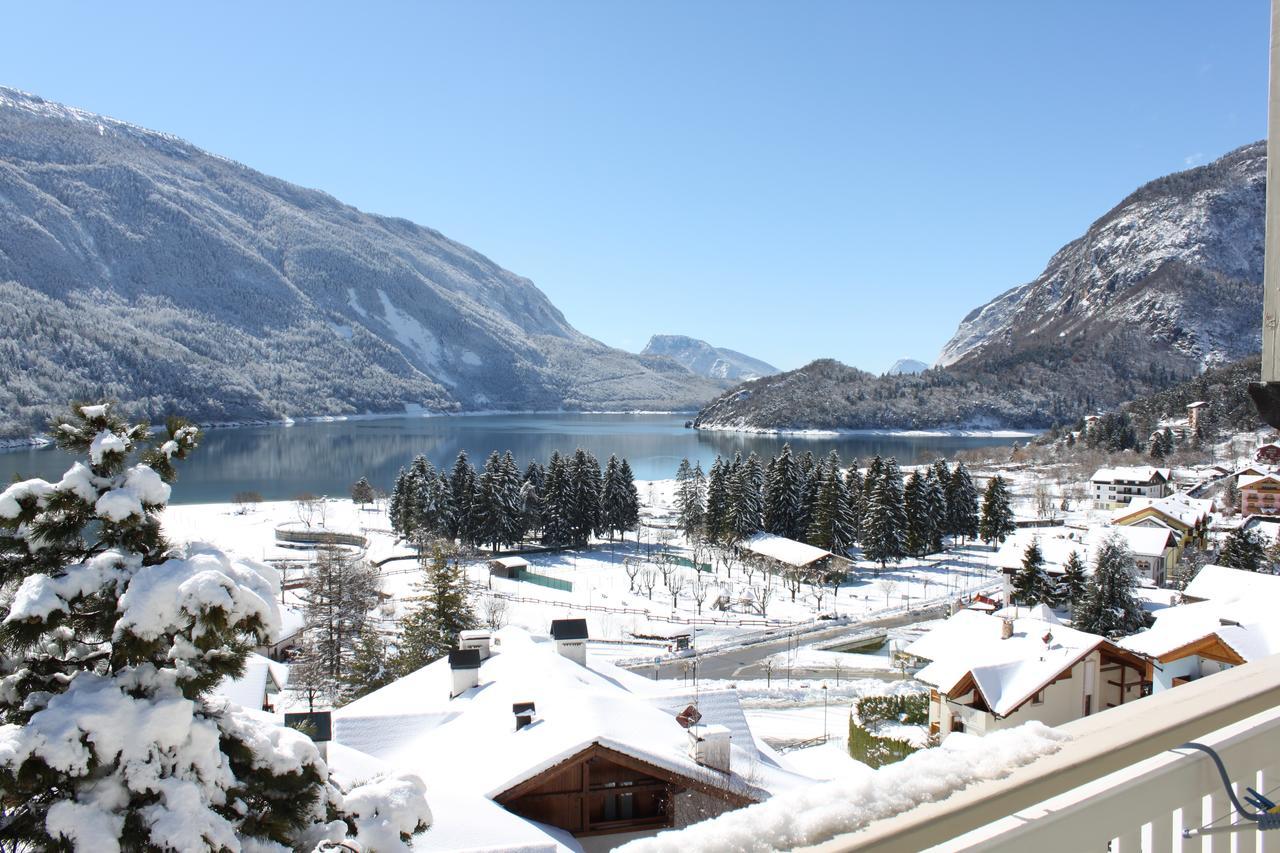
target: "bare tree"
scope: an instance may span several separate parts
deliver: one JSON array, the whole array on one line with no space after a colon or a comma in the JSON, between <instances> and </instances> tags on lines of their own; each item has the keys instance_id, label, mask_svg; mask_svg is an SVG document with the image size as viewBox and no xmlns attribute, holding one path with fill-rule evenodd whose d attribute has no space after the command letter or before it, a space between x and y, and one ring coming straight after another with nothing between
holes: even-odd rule
<instances>
[{"instance_id":1,"label":"bare tree","mask_svg":"<svg viewBox=\"0 0 1280 853\"><path fill-rule=\"evenodd\" d=\"M636 592L636 579L640 572L643 566L643 560L638 557L628 556L623 559L624 570L629 578L629 592Z\"/></svg>"},{"instance_id":2,"label":"bare tree","mask_svg":"<svg viewBox=\"0 0 1280 853\"><path fill-rule=\"evenodd\" d=\"M663 580L665 586L670 590L673 576L676 572L677 566L671 556L666 554L660 554L657 562L658 568L661 573Z\"/></svg>"},{"instance_id":3,"label":"bare tree","mask_svg":"<svg viewBox=\"0 0 1280 853\"><path fill-rule=\"evenodd\" d=\"M720 561L726 568L727 577L732 577L732 572L735 565L741 565L741 559L735 550L731 548L726 547L719 549Z\"/></svg>"},{"instance_id":4,"label":"bare tree","mask_svg":"<svg viewBox=\"0 0 1280 853\"><path fill-rule=\"evenodd\" d=\"M684 589L687 583L687 579L683 573L678 572L671 575L667 580L667 587L671 595L673 608L678 607L678 598L680 594Z\"/></svg>"},{"instance_id":5,"label":"bare tree","mask_svg":"<svg viewBox=\"0 0 1280 853\"><path fill-rule=\"evenodd\" d=\"M761 616L766 616L768 605L773 596L773 586L769 574L765 573L763 577L763 582L761 586L754 589L756 599Z\"/></svg>"},{"instance_id":6,"label":"bare tree","mask_svg":"<svg viewBox=\"0 0 1280 853\"><path fill-rule=\"evenodd\" d=\"M827 591L821 583L814 583L811 587L811 592L816 604L816 609L819 614L822 609L822 604Z\"/></svg>"},{"instance_id":7,"label":"bare tree","mask_svg":"<svg viewBox=\"0 0 1280 853\"><path fill-rule=\"evenodd\" d=\"M641 586L646 592L649 599L652 600L653 592L658 580L659 574L652 566L645 566L639 574L639 582Z\"/></svg>"},{"instance_id":8,"label":"bare tree","mask_svg":"<svg viewBox=\"0 0 1280 853\"><path fill-rule=\"evenodd\" d=\"M840 678L844 668L843 662L837 657L833 663L833 667L836 685L838 686L840 682Z\"/></svg>"},{"instance_id":9,"label":"bare tree","mask_svg":"<svg viewBox=\"0 0 1280 853\"><path fill-rule=\"evenodd\" d=\"M505 627L508 621L509 604L506 600L495 595L488 595L481 600L481 617L485 625L494 631Z\"/></svg>"},{"instance_id":10,"label":"bare tree","mask_svg":"<svg viewBox=\"0 0 1280 853\"><path fill-rule=\"evenodd\" d=\"M763 663L763 668L766 675L766 687L770 686L771 682L771 677L775 666L772 658L767 658Z\"/></svg>"},{"instance_id":11,"label":"bare tree","mask_svg":"<svg viewBox=\"0 0 1280 853\"><path fill-rule=\"evenodd\" d=\"M889 599L891 595L896 589L898 585L896 582L887 578L877 581L876 586L885 594L886 608L889 606Z\"/></svg>"},{"instance_id":12,"label":"bare tree","mask_svg":"<svg viewBox=\"0 0 1280 853\"><path fill-rule=\"evenodd\" d=\"M742 572L745 574L748 585L752 584L754 576L760 569L760 565L753 559L749 558L743 558L739 560Z\"/></svg>"},{"instance_id":13,"label":"bare tree","mask_svg":"<svg viewBox=\"0 0 1280 853\"><path fill-rule=\"evenodd\" d=\"M294 498L296 514L300 522L309 529L315 520L319 508L320 498L312 493L301 493Z\"/></svg>"},{"instance_id":14,"label":"bare tree","mask_svg":"<svg viewBox=\"0 0 1280 853\"><path fill-rule=\"evenodd\" d=\"M1050 518L1054 512L1054 506L1053 497L1047 484L1043 482L1038 482L1035 487L1033 493L1036 512L1039 518Z\"/></svg>"},{"instance_id":15,"label":"bare tree","mask_svg":"<svg viewBox=\"0 0 1280 853\"><path fill-rule=\"evenodd\" d=\"M699 535L694 537L691 543L692 558L695 570L701 571L702 566L711 562L711 555L712 549L710 543Z\"/></svg>"},{"instance_id":16,"label":"bare tree","mask_svg":"<svg viewBox=\"0 0 1280 853\"><path fill-rule=\"evenodd\" d=\"M792 602L794 603L801 588L804 576L801 570L793 567L786 570L782 575L782 580L785 587L790 593Z\"/></svg>"},{"instance_id":17,"label":"bare tree","mask_svg":"<svg viewBox=\"0 0 1280 853\"><path fill-rule=\"evenodd\" d=\"M695 575L690 586L690 596L695 601L697 614L701 614L703 604L709 594L711 586L702 579L700 573Z\"/></svg>"},{"instance_id":18,"label":"bare tree","mask_svg":"<svg viewBox=\"0 0 1280 853\"><path fill-rule=\"evenodd\" d=\"M247 513L251 507L263 501L263 496L259 493L255 491L242 491L236 493L233 497L233 502L237 507L237 511L242 514Z\"/></svg>"}]
</instances>

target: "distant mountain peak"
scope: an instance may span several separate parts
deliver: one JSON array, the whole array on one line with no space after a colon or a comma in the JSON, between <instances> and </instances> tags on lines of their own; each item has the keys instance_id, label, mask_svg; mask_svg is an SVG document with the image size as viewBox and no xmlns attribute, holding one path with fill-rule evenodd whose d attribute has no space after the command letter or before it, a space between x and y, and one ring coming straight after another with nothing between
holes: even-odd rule
<instances>
[{"instance_id":1,"label":"distant mountain peak","mask_svg":"<svg viewBox=\"0 0 1280 853\"><path fill-rule=\"evenodd\" d=\"M779 373L777 368L763 361L730 349L714 346L702 340L680 335L653 335L641 354L648 356L661 356L673 359L695 375L717 380L746 381Z\"/></svg>"},{"instance_id":2,"label":"distant mountain peak","mask_svg":"<svg viewBox=\"0 0 1280 853\"><path fill-rule=\"evenodd\" d=\"M929 369L929 365L921 361L909 358L900 358L891 366L887 372L890 375L915 374L922 373Z\"/></svg>"}]
</instances>

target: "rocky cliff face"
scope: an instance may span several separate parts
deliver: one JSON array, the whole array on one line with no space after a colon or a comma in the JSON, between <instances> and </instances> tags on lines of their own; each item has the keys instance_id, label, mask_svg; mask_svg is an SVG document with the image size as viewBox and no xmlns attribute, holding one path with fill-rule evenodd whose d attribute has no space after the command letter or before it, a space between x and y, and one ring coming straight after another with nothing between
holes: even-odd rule
<instances>
[{"instance_id":1,"label":"rocky cliff face","mask_svg":"<svg viewBox=\"0 0 1280 853\"><path fill-rule=\"evenodd\" d=\"M1145 185L1091 225L1086 233L1060 250L1036 280L1006 292L966 316L938 359L938 365L978 366L1045 349L1103 348L1124 337L1142 340L1174 369L1200 368L1240 357L1259 349L1266 160L1264 142L1239 148L1210 164L1162 178Z\"/></svg>"},{"instance_id":2,"label":"rocky cliff face","mask_svg":"<svg viewBox=\"0 0 1280 853\"><path fill-rule=\"evenodd\" d=\"M767 363L727 348L715 347L704 341L680 335L653 335L641 355L654 356L664 356L672 359L696 375L715 380L745 381L778 373L778 369Z\"/></svg>"},{"instance_id":3,"label":"rocky cliff face","mask_svg":"<svg viewBox=\"0 0 1280 853\"><path fill-rule=\"evenodd\" d=\"M70 397L107 395L120 399L139 416L156 418L174 409L207 420L427 409L680 409L697 407L720 389L667 361L612 349L576 331L536 286L440 233L407 221L363 213L323 193L289 184L198 149L176 138L0 87L0 302L6 314L6 333L0 340L0 435L27 434Z\"/></svg>"},{"instance_id":4,"label":"rocky cliff face","mask_svg":"<svg viewBox=\"0 0 1280 853\"><path fill-rule=\"evenodd\" d=\"M1260 350L1265 184L1265 144L1255 143L1233 151L1211 164L1162 178L1143 186L1094 223L1084 235L1058 251L1037 280L1008 291L966 316L934 368L918 375L872 376L830 360L728 390L699 413L694 425L710 429L971 428L1044 428L1168 388L1214 366Z\"/></svg>"}]
</instances>

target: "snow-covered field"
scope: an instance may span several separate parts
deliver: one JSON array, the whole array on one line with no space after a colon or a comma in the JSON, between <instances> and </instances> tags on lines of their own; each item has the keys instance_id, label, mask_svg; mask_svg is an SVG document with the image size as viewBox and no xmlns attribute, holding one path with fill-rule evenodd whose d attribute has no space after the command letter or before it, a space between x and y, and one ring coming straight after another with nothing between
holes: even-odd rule
<instances>
[{"instance_id":1,"label":"snow-covered field","mask_svg":"<svg viewBox=\"0 0 1280 853\"><path fill-rule=\"evenodd\" d=\"M680 567L672 573L677 594L671 594L654 557L662 551L692 557L690 545L676 531L648 525L620 542L597 541L585 549L526 555L533 573L572 584L572 590L555 589L524 581L490 577L484 559L469 560L465 570L478 591L482 617L489 597L500 599L506 622L545 633L552 618L586 616L593 639L630 642L638 635L669 635L674 627L692 626L700 649L730 641L769 625L810 623L818 617L861 617L942 601L992 586L998 576L990 565L991 549L971 545L922 560L908 560L881 571L872 563L858 563L859 571L836 591L803 587L794 595L773 577L764 615L742 601L760 601L765 578L760 571L747 572L741 564L713 560L714 574ZM359 508L348 500L328 500L308 518L295 501L265 502L242 507L231 504L170 505L164 516L165 533L173 540L209 541L228 551L281 566L286 584L299 578L312 554L276 541L276 526L305 527L304 517L316 528L366 537L365 557L373 563L400 556L382 567L383 589L391 598L393 611L402 613L421 575L411 550L395 541L383 505ZM638 482L645 516L660 525L673 508L674 480ZM608 651L617 658L651 656L664 650L661 645L640 644ZM629 578L624 559L641 557L640 574ZM713 611L710 603L723 594L733 603L727 611ZM700 608L693 592L698 580L708 587ZM297 605L296 593L286 593L286 604Z\"/></svg>"}]
</instances>

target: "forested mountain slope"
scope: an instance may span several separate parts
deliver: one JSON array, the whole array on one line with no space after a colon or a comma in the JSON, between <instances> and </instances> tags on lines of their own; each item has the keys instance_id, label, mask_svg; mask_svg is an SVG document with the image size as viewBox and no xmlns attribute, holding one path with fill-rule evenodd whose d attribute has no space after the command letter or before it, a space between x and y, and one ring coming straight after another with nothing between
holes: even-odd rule
<instances>
[{"instance_id":1,"label":"forested mountain slope","mask_svg":"<svg viewBox=\"0 0 1280 853\"><path fill-rule=\"evenodd\" d=\"M6 329L0 340L0 436L29 434L70 397L117 397L139 416L157 418L176 410L203 421L425 409L685 409L707 401L721 388L664 358L643 357L610 348L576 331L535 285L439 233L407 221L364 213L318 191L301 188L204 151L173 137L0 87L0 300Z\"/></svg>"}]
</instances>

